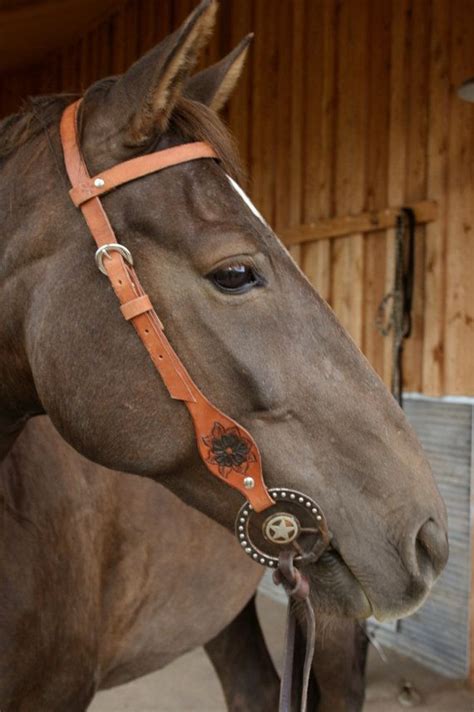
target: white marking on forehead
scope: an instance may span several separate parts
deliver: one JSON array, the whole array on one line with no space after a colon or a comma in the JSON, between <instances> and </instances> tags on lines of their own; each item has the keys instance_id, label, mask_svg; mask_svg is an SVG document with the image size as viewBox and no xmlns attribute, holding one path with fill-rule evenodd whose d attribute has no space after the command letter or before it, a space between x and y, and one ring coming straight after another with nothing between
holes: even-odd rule
<instances>
[{"instance_id":1,"label":"white marking on forehead","mask_svg":"<svg viewBox=\"0 0 474 712\"><path fill-rule=\"evenodd\" d=\"M226 175L229 181L235 191L242 199L251 211L264 225L268 227L268 224L261 214L254 205L249 197L245 192L233 178L227 174Z\"/></svg>"}]
</instances>

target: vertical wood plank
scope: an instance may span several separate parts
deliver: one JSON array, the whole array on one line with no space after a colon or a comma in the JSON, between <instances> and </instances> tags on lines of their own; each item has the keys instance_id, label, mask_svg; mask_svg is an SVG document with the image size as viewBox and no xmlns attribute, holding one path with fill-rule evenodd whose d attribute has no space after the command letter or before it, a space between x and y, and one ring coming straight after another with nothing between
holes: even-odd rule
<instances>
[{"instance_id":1,"label":"vertical wood plank","mask_svg":"<svg viewBox=\"0 0 474 712\"><path fill-rule=\"evenodd\" d=\"M335 85L335 30L336 4L331 0L316 2L310 0L307 4L306 29L306 47L305 122L304 140L305 152L303 188L303 222L308 223L315 222L319 219L330 217L332 212L332 194L331 190L334 169ZM322 240L302 245L302 267L313 285L324 299L330 300L331 251L330 240Z\"/></svg>"},{"instance_id":2,"label":"vertical wood plank","mask_svg":"<svg viewBox=\"0 0 474 712\"><path fill-rule=\"evenodd\" d=\"M254 59L255 49L252 45L248 54L245 68L235 91L230 100L227 115L231 130L236 139L243 165L248 172L250 169L250 147L249 143L251 120L252 91L251 80L255 72ZM230 8L230 42L232 47L238 44L245 35L254 30L252 14L252 0L242 0L237 4L231 1Z\"/></svg>"},{"instance_id":3,"label":"vertical wood plank","mask_svg":"<svg viewBox=\"0 0 474 712\"><path fill-rule=\"evenodd\" d=\"M474 282L472 270L474 262L474 203L472 192L474 181L474 105L460 100L456 95L456 89L462 81L471 76L474 65L474 36L472 20L472 3L466 0L458 0L451 4L452 17L450 82L451 86L451 100L449 142L449 173L448 190L449 202L447 220L448 232L446 270L445 392L452 394L474 394L474 369L471 364L474 351Z\"/></svg>"},{"instance_id":4,"label":"vertical wood plank","mask_svg":"<svg viewBox=\"0 0 474 712\"><path fill-rule=\"evenodd\" d=\"M389 106L390 66L391 12L391 3L372 0L369 4L369 35L378 39L371 45L369 67L369 94L368 98L369 112L367 123L368 138L367 145L367 177L365 203L365 210L381 209L388 204L387 189ZM375 325L377 310L385 292L385 232L375 232L365 236L364 255L364 282L363 351L378 373L383 376L384 362L384 337L380 334Z\"/></svg>"},{"instance_id":5,"label":"vertical wood plank","mask_svg":"<svg viewBox=\"0 0 474 712\"><path fill-rule=\"evenodd\" d=\"M304 59L305 3L301 0L296 0L292 5L292 12L293 20L292 24L294 40L292 48L291 77L291 107L290 120L291 124L290 145L291 167L289 189L290 208L289 213L289 226L301 224L302 215L303 142L304 92L303 75Z\"/></svg>"},{"instance_id":6,"label":"vertical wood plank","mask_svg":"<svg viewBox=\"0 0 474 712\"><path fill-rule=\"evenodd\" d=\"M407 97L409 104L409 119L408 126L405 200L408 204L425 198L427 189L428 111L430 26L431 22L431 0L418 0L412 4L412 18L408 27L409 35L409 91ZM422 374L422 357L424 326L424 286L425 226L418 226L415 231L415 269L412 312L412 329L410 337L405 343L403 362L404 390L419 392L421 388Z\"/></svg>"},{"instance_id":7,"label":"vertical wood plank","mask_svg":"<svg viewBox=\"0 0 474 712\"><path fill-rule=\"evenodd\" d=\"M429 395L440 395L443 391L444 366L445 274L446 225L448 153L449 111L450 88L449 84L450 4L444 0L434 0L430 48L429 109L428 174L427 194L429 198L438 200L438 220L426 226L425 291L422 378L422 391Z\"/></svg>"},{"instance_id":8,"label":"vertical wood plank","mask_svg":"<svg viewBox=\"0 0 474 712\"><path fill-rule=\"evenodd\" d=\"M255 4L255 20L257 31L255 43L255 71L252 113L253 117L252 146L252 195L258 208L271 225L275 223L274 204L274 184L275 176L271 168L274 159L275 145L275 129L274 114L278 110L276 88L277 84L276 71L276 13L268 13L267 5L265 0L258 0Z\"/></svg>"},{"instance_id":9,"label":"vertical wood plank","mask_svg":"<svg viewBox=\"0 0 474 712\"><path fill-rule=\"evenodd\" d=\"M139 15L139 54L146 52L154 46L158 42L159 36L159 31L156 25L156 0L141 0Z\"/></svg>"},{"instance_id":10,"label":"vertical wood plank","mask_svg":"<svg viewBox=\"0 0 474 712\"><path fill-rule=\"evenodd\" d=\"M124 60L125 64L124 71L138 58L139 52L138 31L139 27L138 16L138 0L129 0L122 11L124 17L123 32L121 41L124 45Z\"/></svg>"},{"instance_id":11,"label":"vertical wood plank","mask_svg":"<svg viewBox=\"0 0 474 712\"><path fill-rule=\"evenodd\" d=\"M408 93L408 72L407 68L408 46L408 26L411 20L411 0L401 0L392 4L390 79L390 110L388 134L389 148L389 159L387 183L388 201L391 206L403 205L405 197L405 177L407 158L408 104L406 100ZM395 262L395 230L388 230L386 238L385 285L385 293L389 293L393 289ZM384 340L383 367L383 378L387 386L391 386L392 368L393 337L391 333Z\"/></svg>"},{"instance_id":12,"label":"vertical wood plank","mask_svg":"<svg viewBox=\"0 0 474 712\"><path fill-rule=\"evenodd\" d=\"M278 15L278 47L285 47L285 51L278 54L277 81L278 112L275 118L276 124L276 155L273 161L276 175L275 194L275 214L274 223L277 231L289 225L290 214L289 199L289 176L292 169L292 159L290 151L291 121L291 101L292 87L291 83L292 51L294 36L292 25L292 15L290 11L290 3L280 3Z\"/></svg>"},{"instance_id":13,"label":"vertical wood plank","mask_svg":"<svg viewBox=\"0 0 474 712\"><path fill-rule=\"evenodd\" d=\"M356 0L350 3L339 4L337 93L338 111L337 115L336 190L336 210L339 215L362 212L364 202L365 162L367 131L368 45L367 39L368 7L363 0ZM360 346L362 339L363 272L363 235L356 235L333 240L332 305L342 323Z\"/></svg>"},{"instance_id":14,"label":"vertical wood plank","mask_svg":"<svg viewBox=\"0 0 474 712\"><path fill-rule=\"evenodd\" d=\"M126 22L124 9L122 6L119 11L113 16L111 29L112 51L112 68L114 73L122 73L127 69L126 52L126 44L125 40L126 30Z\"/></svg>"},{"instance_id":15,"label":"vertical wood plank","mask_svg":"<svg viewBox=\"0 0 474 712\"><path fill-rule=\"evenodd\" d=\"M110 37L111 35L111 20L109 19L100 24L98 31L99 50L98 63L98 77L103 78L112 74L112 66L111 62L112 54Z\"/></svg>"}]
</instances>

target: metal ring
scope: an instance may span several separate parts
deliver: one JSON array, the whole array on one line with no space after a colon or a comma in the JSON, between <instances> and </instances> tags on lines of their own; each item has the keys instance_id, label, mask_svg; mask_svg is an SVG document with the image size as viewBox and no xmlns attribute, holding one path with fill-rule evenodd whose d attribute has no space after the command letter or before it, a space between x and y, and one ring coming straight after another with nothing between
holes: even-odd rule
<instances>
[{"instance_id":1,"label":"metal ring","mask_svg":"<svg viewBox=\"0 0 474 712\"><path fill-rule=\"evenodd\" d=\"M240 509L237 516L235 527L235 531L237 538L245 553L255 561L270 568L276 569L279 561L278 556L273 553L268 553L264 551L252 541L250 534L249 525L250 520L255 513L252 506L249 502L245 502ZM319 529L321 536L326 528L326 522L322 511L318 504L310 497L296 490L289 488L274 487L268 490L278 508L287 503L291 503L306 511L314 523L315 531ZM300 554L295 556L295 562L302 561L302 555Z\"/></svg>"},{"instance_id":2,"label":"metal ring","mask_svg":"<svg viewBox=\"0 0 474 712\"><path fill-rule=\"evenodd\" d=\"M124 245L117 243L109 243L98 248L95 253L95 261L98 268L103 274L107 275L107 272L104 267L103 262L104 256L110 258L109 251L115 251L119 252L127 263L131 266L133 266L133 260L131 252Z\"/></svg>"}]
</instances>

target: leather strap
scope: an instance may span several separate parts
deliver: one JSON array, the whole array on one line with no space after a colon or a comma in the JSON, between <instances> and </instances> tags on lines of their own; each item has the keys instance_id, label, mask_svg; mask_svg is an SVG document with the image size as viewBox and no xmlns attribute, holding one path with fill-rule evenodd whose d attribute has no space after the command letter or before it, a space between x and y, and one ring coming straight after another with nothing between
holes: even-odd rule
<instances>
[{"instance_id":1,"label":"leather strap","mask_svg":"<svg viewBox=\"0 0 474 712\"><path fill-rule=\"evenodd\" d=\"M175 165L206 157L217 159L215 151L207 144L203 142L190 143L159 151L120 163L105 171L74 186L69 192L72 200L76 207L90 199L104 194L123 184Z\"/></svg>"},{"instance_id":2,"label":"leather strap","mask_svg":"<svg viewBox=\"0 0 474 712\"><path fill-rule=\"evenodd\" d=\"M122 314L127 321L133 319L143 313L154 310L148 295L143 295L127 302L120 307ZM163 327L160 322L161 329Z\"/></svg>"},{"instance_id":3,"label":"leather strap","mask_svg":"<svg viewBox=\"0 0 474 712\"><path fill-rule=\"evenodd\" d=\"M315 647L315 618L313 609L309 599L309 583L305 576L294 566L294 561L297 551L285 551L280 554L278 568L272 576L276 585L283 585L288 597L287 614L284 648L284 658L281 679L279 706L279 712L292 712L293 708L292 701L292 690L295 647L296 622L295 607L296 603L303 604L306 622L305 629L306 646L302 677L300 712L307 712L308 694L311 671Z\"/></svg>"},{"instance_id":4,"label":"leather strap","mask_svg":"<svg viewBox=\"0 0 474 712\"><path fill-rule=\"evenodd\" d=\"M194 382L165 335L163 327L144 290L133 267L114 246L118 244L115 234L98 196L110 189L157 171L191 160L217 158L213 148L202 142L186 144L126 161L91 179L80 151L77 127L77 114L81 100L66 108L61 119L60 131L66 169L72 186L71 197L75 205L79 206L97 247L109 246L102 262L113 289L121 305L122 314L134 327L172 398L184 401L192 417L199 453L211 473L242 493L258 513L275 504L264 484L260 452L254 440L247 430L208 401ZM249 489L244 483L251 484L249 478L253 479L253 486ZM234 457L235 446L239 450Z\"/></svg>"}]
</instances>

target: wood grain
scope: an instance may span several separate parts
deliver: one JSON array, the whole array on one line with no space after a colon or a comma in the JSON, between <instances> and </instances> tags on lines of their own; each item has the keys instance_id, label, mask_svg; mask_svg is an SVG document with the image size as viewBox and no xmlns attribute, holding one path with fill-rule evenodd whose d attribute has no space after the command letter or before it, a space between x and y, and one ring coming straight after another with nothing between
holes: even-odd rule
<instances>
[{"instance_id":1,"label":"wood grain","mask_svg":"<svg viewBox=\"0 0 474 712\"><path fill-rule=\"evenodd\" d=\"M336 213L341 216L362 211L364 204L364 193L366 169L365 159L367 136L366 132L368 87L368 18L365 2L343 3L338 4L339 14L337 25L338 66L337 73L337 105L335 203ZM359 346L362 341L363 323L363 235L355 232L351 237L335 238L332 248L332 282L331 303L342 323Z\"/></svg>"},{"instance_id":2,"label":"wood grain","mask_svg":"<svg viewBox=\"0 0 474 712\"><path fill-rule=\"evenodd\" d=\"M281 236L286 245L291 245L296 243L311 242L332 239L343 237L357 233L370 233L375 232L383 234L383 229L395 226L397 216L402 206L391 207L358 214L360 215L342 215L338 217L323 219L311 224L302 224L293 228L288 228L281 231ZM414 210L417 224L421 225L438 220L438 205L436 201L427 200L406 205Z\"/></svg>"},{"instance_id":3,"label":"wood grain","mask_svg":"<svg viewBox=\"0 0 474 712\"><path fill-rule=\"evenodd\" d=\"M319 13L310 10L307 14L307 31L305 51L305 64L310 70L305 73L306 82L305 87L304 146L317 146L317 150L306 151L303 169L303 222L307 225L329 218L332 213L332 184L335 166L334 154L335 136L335 32L336 6L332 0L321 0ZM313 285L324 299L329 301L331 297L331 248L329 239L302 241L301 265Z\"/></svg>"},{"instance_id":4,"label":"wood grain","mask_svg":"<svg viewBox=\"0 0 474 712\"><path fill-rule=\"evenodd\" d=\"M451 21L449 4L441 0L435 0L433 4L430 49L429 104L429 117L427 194L438 200L438 219L426 226L426 245L424 277L425 281L424 330L423 348L422 389L424 393L435 396L443 393L444 369L445 282L446 232L447 227L446 220L447 203L446 199L448 171L448 145L450 92L449 79L449 54Z\"/></svg>"},{"instance_id":5,"label":"wood grain","mask_svg":"<svg viewBox=\"0 0 474 712\"><path fill-rule=\"evenodd\" d=\"M474 254L474 202L473 197L474 173L474 105L464 102L456 97L455 88L467 77L471 76L474 63L474 43L465 28L472 27L472 3L462 0L452 3L451 47L453 52L450 65L451 107L449 134L449 161L447 235L448 245L446 265L445 381L445 390L449 393L474 393L474 369L472 365L474 349L474 281L473 276Z\"/></svg>"},{"instance_id":6,"label":"wood grain","mask_svg":"<svg viewBox=\"0 0 474 712\"><path fill-rule=\"evenodd\" d=\"M474 125L473 106L459 100L455 87L474 73L474 27L470 0L222 0L216 34L203 56L203 63L216 61L252 30L257 36L240 84L225 113L252 181L251 192L257 205L270 220L322 296L328 300L388 384L392 358L391 338L382 339L373 328L374 311L382 295L392 289L394 266L394 212L402 205L415 206L418 220L425 225L417 229L417 267L415 289L414 334L405 352L406 388L431 394L474 395L474 370L467 355L473 353L473 205ZM27 95L60 91L79 91L100 77L121 72L142 53L178 26L195 6L195 0L125 0L106 2L97 1L87 30L82 23L80 37L68 27L56 32L64 44L33 67L11 70L0 77L0 115L15 111ZM82 16L93 4L69 0L64 6L81 5ZM106 17L98 10L109 7Z\"/></svg>"}]
</instances>

